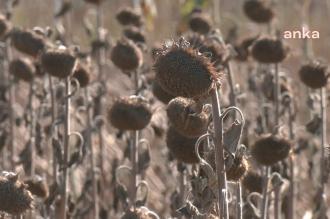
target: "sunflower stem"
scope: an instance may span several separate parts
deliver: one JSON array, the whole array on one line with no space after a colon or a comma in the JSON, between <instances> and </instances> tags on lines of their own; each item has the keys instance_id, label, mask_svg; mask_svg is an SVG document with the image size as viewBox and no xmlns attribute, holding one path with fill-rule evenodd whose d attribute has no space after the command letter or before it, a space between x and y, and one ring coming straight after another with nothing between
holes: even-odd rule
<instances>
[{"instance_id":1,"label":"sunflower stem","mask_svg":"<svg viewBox=\"0 0 330 219\"><path fill-rule=\"evenodd\" d=\"M51 76L49 75L47 75L49 83L50 96L51 100L51 119L52 123L51 124L53 125L55 121L56 115L55 99L53 87L53 81ZM58 182L57 173L57 162L58 162L56 157L56 153L54 149L55 148L52 148L53 164L52 162L53 174L53 182L56 183ZM55 132L57 131L55 130L54 130Z\"/></svg>"},{"instance_id":2,"label":"sunflower stem","mask_svg":"<svg viewBox=\"0 0 330 219\"><path fill-rule=\"evenodd\" d=\"M91 148L90 149L90 160L92 177L93 191L93 207L94 213L93 217L94 219L98 219L99 217L99 209L98 200L97 181L95 171L96 167L95 164L94 153L94 149L92 143L92 132L91 117L92 117L91 113L91 109L90 105L88 87L84 89L85 99L87 103L87 126L88 132L86 141L87 143L87 147Z\"/></svg>"},{"instance_id":3,"label":"sunflower stem","mask_svg":"<svg viewBox=\"0 0 330 219\"><path fill-rule=\"evenodd\" d=\"M15 99L15 86L13 82L13 76L12 78L9 72L9 62L11 59L11 49L9 43L10 42L6 42L5 54L5 58L7 66L7 70L8 74L7 76L7 80L9 83L9 102L10 110L9 115L10 123L9 121L10 131L9 145L10 159L10 169L15 170L15 124L15 111L14 107Z\"/></svg>"},{"instance_id":4,"label":"sunflower stem","mask_svg":"<svg viewBox=\"0 0 330 219\"><path fill-rule=\"evenodd\" d=\"M215 147L216 171L218 182L218 201L219 215L221 219L229 219L228 211L227 192L226 177L224 157L223 138L223 122L221 118L221 111L219 97L219 92L217 88L212 90L212 111L214 127L214 135Z\"/></svg>"},{"instance_id":5,"label":"sunflower stem","mask_svg":"<svg viewBox=\"0 0 330 219\"><path fill-rule=\"evenodd\" d=\"M327 125L326 106L326 88L322 88L320 89L321 105L321 117L322 121L321 136L321 157L320 176L320 182L321 196L322 200L321 200L323 208L322 206L320 214L321 212L320 218L326 218L326 197L325 186L326 182L324 174L326 169L325 164L326 164L326 160L325 154L327 138Z\"/></svg>"},{"instance_id":6,"label":"sunflower stem","mask_svg":"<svg viewBox=\"0 0 330 219\"><path fill-rule=\"evenodd\" d=\"M275 67L275 84L274 88L275 100L275 126L277 126L279 125L280 109L280 90L279 73L279 66L276 62Z\"/></svg>"},{"instance_id":7,"label":"sunflower stem","mask_svg":"<svg viewBox=\"0 0 330 219\"><path fill-rule=\"evenodd\" d=\"M137 179L137 173L138 163L137 165L138 160L137 155L137 151L139 139L139 131L132 131L131 133L132 135L131 140L131 148L130 153L132 165L132 173L131 192L131 204L134 208L135 210L136 206L135 203L136 199Z\"/></svg>"},{"instance_id":8,"label":"sunflower stem","mask_svg":"<svg viewBox=\"0 0 330 219\"><path fill-rule=\"evenodd\" d=\"M105 82L103 79L103 66L105 54L105 52L102 47L97 50L96 58L97 70L97 80L100 84L103 90L106 86ZM102 40L100 32L102 27L102 23L103 15L102 8L101 4L98 4L96 10L96 34L97 40ZM93 116L94 118L97 116L102 114L102 96L101 96L95 99L94 115Z\"/></svg>"},{"instance_id":9,"label":"sunflower stem","mask_svg":"<svg viewBox=\"0 0 330 219\"><path fill-rule=\"evenodd\" d=\"M106 172L104 168L104 156L106 152L105 153L104 142L102 131L102 127L100 127L98 131L98 137L100 149L99 160L100 169L101 175L101 189L103 192L104 186L106 183ZM102 192L100 195L100 199L103 200L104 195Z\"/></svg>"},{"instance_id":10,"label":"sunflower stem","mask_svg":"<svg viewBox=\"0 0 330 219\"><path fill-rule=\"evenodd\" d=\"M281 186L276 186L275 190L274 191L275 200L274 201L274 219L281 219L281 201L280 194Z\"/></svg>"},{"instance_id":11,"label":"sunflower stem","mask_svg":"<svg viewBox=\"0 0 330 219\"><path fill-rule=\"evenodd\" d=\"M230 102L231 106L235 106L237 105L235 88L234 75L233 77L232 67L229 61L226 64L226 67L228 75L228 80L230 87L231 92L230 93ZM238 181L235 186L236 188L236 213L237 219L242 219L243 215L242 208L243 207L241 189L241 183L242 182ZM235 112L232 116L233 120L237 119L236 118L236 114Z\"/></svg>"},{"instance_id":12,"label":"sunflower stem","mask_svg":"<svg viewBox=\"0 0 330 219\"><path fill-rule=\"evenodd\" d=\"M96 32L98 41L99 40L101 40L100 30L102 27L102 21L103 15L101 3L97 5L96 14L96 25L97 30ZM102 82L103 74L103 67L102 69L103 62L104 52L102 48L98 50L97 57L97 61L98 77L98 81L101 82Z\"/></svg>"},{"instance_id":13,"label":"sunflower stem","mask_svg":"<svg viewBox=\"0 0 330 219\"><path fill-rule=\"evenodd\" d=\"M5 43L0 41L0 76L1 86L6 85L7 80L6 73L6 52L7 48ZM0 164L0 168L5 169L6 169L6 166L5 166L7 155L6 150L2 149L1 154Z\"/></svg>"},{"instance_id":14,"label":"sunflower stem","mask_svg":"<svg viewBox=\"0 0 330 219\"><path fill-rule=\"evenodd\" d=\"M30 176L34 176L35 170L35 121L35 116L33 104L34 86L34 81L33 79L30 83L30 89L29 98L28 109L30 113L30 142L29 146L30 154Z\"/></svg>"},{"instance_id":15,"label":"sunflower stem","mask_svg":"<svg viewBox=\"0 0 330 219\"><path fill-rule=\"evenodd\" d=\"M239 219L243 219L243 209L242 192L241 181L239 180L236 184L236 218Z\"/></svg>"},{"instance_id":16,"label":"sunflower stem","mask_svg":"<svg viewBox=\"0 0 330 219\"><path fill-rule=\"evenodd\" d=\"M68 175L68 170L67 166L69 157L69 144L70 124L70 96L69 98L70 92L70 79L68 76L65 80L65 95L66 93L65 100L65 113L64 134L64 147L63 168L63 182L62 180L63 185L61 193L61 199L59 219L66 219L66 205L68 196L67 195L68 179L67 181Z\"/></svg>"},{"instance_id":17,"label":"sunflower stem","mask_svg":"<svg viewBox=\"0 0 330 219\"><path fill-rule=\"evenodd\" d=\"M263 181L263 196L261 210L261 219L267 219L268 215L268 203L269 199L268 194L268 185L271 168L267 166L265 169Z\"/></svg>"},{"instance_id":18,"label":"sunflower stem","mask_svg":"<svg viewBox=\"0 0 330 219\"><path fill-rule=\"evenodd\" d=\"M294 170L295 164L293 155L290 155L289 158L289 165L290 177L289 196L289 200L288 213L287 211L288 218L294 219L295 200L294 196L295 190L295 181ZM293 114L292 109L291 102L290 100L289 111L289 128L290 140L293 141L294 139L293 120Z\"/></svg>"},{"instance_id":19,"label":"sunflower stem","mask_svg":"<svg viewBox=\"0 0 330 219\"><path fill-rule=\"evenodd\" d=\"M15 120L14 110L15 96L15 86L12 81L9 90L9 102L10 108L11 108L9 113L10 121L10 140L9 144L10 150L10 161L11 167L9 167L13 170L15 170L15 124L14 126ZM10 76L9 77L10 79Z\"/></svg>"},{"instance_id":20,"label":"sunflower stem","mask_svg":"<svg viewBox=\"0 0 330 219\"><path fill-rule=\"evenodd\" d=\"M179 189L180 195L180 205L183 205L184 204L185 188L185 170L181 171L180 169L179 180L179 184L180 182L179 186L180 190ZM180 168L182 169L184 164L182 163L177 164L181 166Z\"/></svg>"},{"instance_id":21,"label":"sunflower stem","mask_svg":"<svg viewBox=\"0 0 330 219\"><path fill-rule=\"evenodd\" d=\"M134 77L133 75L134 79L134 83L135 91L135 95L138 95L139 93L139 80L138 75L139 77L138 70L135 70L134 73Z\"/></svg>"}]
</instances>

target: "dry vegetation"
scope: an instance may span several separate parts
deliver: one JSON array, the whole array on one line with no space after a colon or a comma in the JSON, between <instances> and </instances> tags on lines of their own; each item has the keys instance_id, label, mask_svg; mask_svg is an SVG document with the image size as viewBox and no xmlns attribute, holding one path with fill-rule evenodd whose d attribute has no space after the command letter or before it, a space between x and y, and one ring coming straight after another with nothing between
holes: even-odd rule
<instances>
[{"instance_id":1,"label":"dry vegetation","mask_svg":"<svg viewBox=\"0 0 330 219\"><path fill-rule=\"evenodd\" d=\"M328 62L330 55L328 45L330 30L325 20L330 20L330 1L238 0L171 0L0 0L0 218L111 219L155 219L159 218L226 219L325 219L330 217L329 181L330 169L329 123L330 77ZM282 39L283 30L296 30L302 27L320 31L320 39Z\"/></svg>"}]
</instances>

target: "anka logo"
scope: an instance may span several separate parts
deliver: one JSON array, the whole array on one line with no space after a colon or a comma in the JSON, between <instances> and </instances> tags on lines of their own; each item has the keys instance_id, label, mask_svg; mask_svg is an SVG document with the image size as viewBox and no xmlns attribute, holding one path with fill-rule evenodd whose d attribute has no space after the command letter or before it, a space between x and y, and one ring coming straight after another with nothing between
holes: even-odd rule
<instances>
[{"instance_id":1,"label":"anka logo","mask_svg":"<svg viewBox=\"0 0 330 219\"><path fill-rule=\"evenodd\" d=\"M318 39L320 38L320 34L319 31L312 31L305 27L301 27L303 28L301 30L297 30L291 31L287 30L283 32L283 37L286 39Z\"/></svg>"}]
</instances>

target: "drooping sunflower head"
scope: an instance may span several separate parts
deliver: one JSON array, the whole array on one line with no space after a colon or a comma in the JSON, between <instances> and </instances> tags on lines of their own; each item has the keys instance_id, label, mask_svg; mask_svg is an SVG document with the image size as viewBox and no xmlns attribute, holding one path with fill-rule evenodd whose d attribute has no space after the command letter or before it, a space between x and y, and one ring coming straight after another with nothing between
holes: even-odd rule
<instances>
[{"instance_id":1,"label":"drooping sunflower head","mask_svg":"<svg viewBox=\"0 0 330 219\"><path fill-rule=\"evenodd\" d=\"M164 46L163 50L158 52L158 57L157 57L154 65L154 69L156 73L156 79L161 87L167 92L175 96L179 96L191 98L205 95L209 92L215 82L219 81L219 75L210 59L199 52L198 50L191 47L188 42L182 38L177 42L173 42L172 46Z\"/></svg>"}]
</instances>

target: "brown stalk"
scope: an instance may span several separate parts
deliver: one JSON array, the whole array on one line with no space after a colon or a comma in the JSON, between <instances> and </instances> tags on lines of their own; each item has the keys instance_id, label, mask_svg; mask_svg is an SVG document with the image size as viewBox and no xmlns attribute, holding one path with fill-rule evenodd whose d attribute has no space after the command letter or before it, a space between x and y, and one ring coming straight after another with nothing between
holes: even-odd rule
<instances>
[{"instance_id":1,"label":"brown stalk","mask_svg":"<svg viewBox=\"0 0 330 219\"><path fill-rule=\"evenodd\" d=\"M9 142L10 158L10 164L11 164L10 168L14 171L15 165L15 129L14 125L15 121L14 109L15 97L15 86L13 82L13 79L9 73L8 69L9 65L9 61L11 58L11 49L9 45L9 42L6 42L5 57L6 62L7 60L7 68L8 76L7 81L10 82L9 89L9 102L10 108L11 108L9 113L10 125L10 138Z\"/></svg>"},{"instance_id":2,"label":"brown stalk","mask_svg":"<svg viewBox=\"0 0 330 219\"><path fill-rule=\"evenodd\" d=\"M97 79L104 89L106 86L103 80L103 66L105 54L104 48L100 48L97 52L97 61L96 59L97 67L97 73L98 71ZM102 175L102 183L100 184L104 185L105 183L104 166L104 158L103 160L104 152L104 146L103 139L102 130L100 127L98 136L99 140L100 150L100 156L99 154L100 160L100 168ZM96 29L97 39L101 41L100 30L102 27L102 21L103 17L102 4L97 4L96 15ZM95 100L96 109L101 109L102 107L102 97L100 97ZM95 209L94 213L95 213L96 218L98 218L98 212L99 210L95 203L94 209ZM97 110L93 116L96 118L100 115L101 115L101 111Z\"/></svg>"},{"instance_id":3,"label":"brown stalk","mask_svg":"<svg viewBox=\"0 0 330 219\"><path fill-rule=\"evenodd\" d=\"M320 180L321 186L320 184L321 194L321 198L322 198L321 202L324 206L328 205L325 202L326 199L326 194L325 190L326 190L325 186L326 182L324 175L326 167L325 166L326 163L325 158L325 152L327 144L327 128L326 99L326 88L322 87L320 90L321 104L320 102L321 112L322 125L321 132L321 163L320 170L321 168L320 175ZM322 208L320 214L321 212L320 218L326 218L326 208Z\"/></svg>"},{"instance_id":4,"label":"brown stalk","mask_svg":"<svg viewBox=\"0 0 330 219\"><path fill-rule=\"evenodd\" d=\"M55 98L54 93L53 86L53 82L52 78L48 73L49 88L50 92L51 104L51 124L54 125L56 116ZM53 174L53 179L54 183L56 183L58 182L57 171L57 162L58 162L56 158L56 153L54 149L55 148L52 148L53 164L52 162ZM55 130L54 130L55 132L57 131Z\"/></svg>"},{"instance_id":5,"label":"brown stalk","mask_svg":"<svg viewBox=\"0 0 330 219\"><path fill-rule=\"evenodd\" d=\"M228 76L228 80L230 87L231 92L230 93L230 102L231 106L236 106L236 98L235 89L234 85L235 85L232 69L230 62L227 62L225 66L226 66ZM242 182L238 181L235 186L236 186L236 215L237 219L242 219L243 217L243 209L242 192L241 183ZM236 115L236 114L233 114L233 118L235 121Z\"/></svg>"},{"instance_id":6,"label":"brown stalk","mask_svg":"<svg viewBox=\"0 0 330 219\"><path fill-rule=\"evenodd\" d=\"M69 145L70 125L70 79L68 76L65 80L65 95L66 93L65 100L65 112L64 133L64 143L63 170L63 178L62 185L63 185L61 193L60 212L59 217L60 215L60 219L66 219L67 214L66 213L66 205L68 198L67 190L68 184L68 179L67 181L68 175L68 170L67 166L69 157Z\"/></svg>"},{"instance_id":7,"label":"brown stalk","mask_svg":"<svg viewBox=\"0 0 330 219\"><path fill-rule=\"evenodd\" d=\"M138 156L139 136L139 131L137 130L131 132L131 143L132 141L131 147L130 154L132 165L132 175L131 192L131 201L134 208L135 209L136 208L135 201L136 203L137 188L137 184L138 164ZM134 85L135 95L138 95L139 93L139 85L138 70L135 70L133 75Z\"/></svg>"},{"instance_id":8,"label":"brown stalk","mask_svg":"<svg viewBox=\"0 0 330 219\"><path fill-rule=\"evenodd\" d=\"M34 88L34 81L33 79L30 83L30 90L29 97L28 110L30 113L30 146L29 144L30 150L30 155L31 163L30 172L30 176L34 176L35 170L35 124L36 120L35 115L33 104Z\"/></svg>"},{"instance_id":9,"label":"brown stalk","mask_svg":"<svg viewBox=\"0 0 330 219\"><path fill-rule=\"evenodd\" d=\"M274 193L275 200L274 201L274 219L281 219L281 200L280 193L281 187L279 186L275 188Z\"/></svg>"},{"instance_id":10,"label":"brown stalk","mask_svg":"<svg viewBox=\"0 0 330 219\"><path fill-rule=\"evenodd\" d=\"M280 174L275 172L275 173L272 174L271 179L273 187L274 195L274 219L281 219L281 202L282 204L281 197L281 186L282 186L284 182L283 179Z\"/></svg>"},{"instance_id":11,"label":"brown stalk","mask_svg":"<svg viewBox=\"0 0 330 219\"><path fill-rule=\"evenodd\" d=\"M105 153L104 142L102 131L103 125L103 119L101 115L98 115L94 120L94 124L98 129L98 135L99 147L100 152L98 156L99 156L99 163L101 175L101 191L103 191L104 187L104 186L106 183L106 173L104 167L104 157ZM103 200L104 193L101 193L100 195L100 199Z\"/></svg>"},{"instance_id":12,"label":"brown stalk","mask_svg":"<svg viewBox=\"0 0 330 219\"><path fill-rule=\"evenodd\" d=\"M216 171L218 182L218 203L219 215L221 219L229 219L228 211L227 194L226 176L224 159L223 136L223 122L221 118L221 111L219 97L219 92L217 88L213 88L211 96L212 96L212 111L214 126L214 133L215 149Z\"/></svg>"},{"instance_id":13,"label":"brown stalk","mask_svg":"<svg viewBox=\"0 0 330 219\"><path fill-rule=\"evenodd\" d=\"M99 48L96 55L97 73L97 78L98 82L102 85L102 88L105 88L105 83L103 79L103 66L105 54L104 48ZM96 13L96 34L97 40L101 40L100 29L101 31L102 25L103 14L102 9L102 4L97 4ZM95 102L96 108L95 106L96 111L95 111L93 116L94 118L99 115L101 115L101 111L100 110L102 107L102 98L100 97L98 98L96 98Z\"/></svg>"},{"instance_id":14,"label":"brown stalk","mask_svg":"<svg viewBox=\"0 0 330 219\"><path fill-rule=\"evenodd\" d=\"M276 128L279 124L280 116L280 92L279 73L279 65L277 62L274 67L275 67L275 82L274 86L275 102L275 126ZM262 213L262 219L267 219L268 211L268 203L269 199L268 190L268 185L271 169L270 171L270 167L265 167L264 185L263 192ZM274 204L279 204L277 203L276 203Z\"/></svg>"},{"instance_id":15,"label":"brown stalk","mask_svg":"<svg viewBox=\"0 0 330 219\"><path fill-rule=\"evenodd\" d=\"M268 211L268 185L270 174L270 167L265 167L264 170L263 188L263 192L262 197L263 195L261 210L261 218L263 219L267 219Z\"/></svg>"},{"instance_id":16,"label":"brown stalk","mask_svg":"<svg viewBox=\"0 0 330 219\"><path fill-rule=\"evenodd\" d=\"M236 188L236 215L237 219L242 219L243 217L243 207L242 194L241 183L242 182L238 181L235 186ZM226 65L227 72L228 76L228 80L230 87L231 92L230 93L230 102L231 106L236 106L236 99L235 88L234 86L235 84L233 76L232 69L230 62L227 62ZM236 114L233 114L233 118L235 121L236 115Z\"/></svg>"},{"instance_id":17,"label":"brown stalk","mask_svg":"<svg viewBox=\"0 0 330 219\"><path fill-rule=\"evenodd\" d=\"M6 71L6 51L7 49L6 44L0 41L0 58L1 56L0 65L0 80L3 81L7 81L7 78L5 73ZM3 169L5 169L5 162L7 155L6 150L3 150L2 153L0 163L0 167Z\"/></svg>"},{"instance_id":18,"label":"brown stalk","mask_svg":"<svg viewBox=\"0 0 330 219\"><path fill-rule=\"evenodd\" d=\"M295 205L295 196L294 198L295 190L295 181L294 170L295 164L293 155L290 155L289 158L289 168L290 176L289 181L290 179L289 192L289 203L288 210L287 215L288 213L288 218L290 218L294 219ZM290 140L294 140L295 136L294 137L293 122L293 115L291 103L291 99L290 101L290 105L288 106L289 112L289 119L288 123L289 127L289 132Z\"/></svg>"},{"instance_id":19,"label":"brown stalk","mask_svg":"<svg viewBox=\"0 0 330 219\"><path fill-rule=\"evenodd\" d=\"M242 219L243 217L243 206L242 193L241 180L240 180L236 183L235 187L236 185L236 215L237 219Z\"/></svg>"},{"instance_id":20,"label":"brown stalk","mask_svg":"<svg viewBox=\"0 0 330 219\"><path fill-rule=\"evenodd\" d=\"M99 131L99 136L98 134L99 139L100 149L101 154L100 155L100 167L102 175L104 176L106 176L102 174L105 174L104 163L104 152L105 154L104 146L104 142L101 128Z\"/></svg>"},{"instance_id":21,"label":"brown stalk","mask_svg":"<svg viewBox=\"0 0 330 219\"><path fill-rule=\"evenodd\" d=\"M48 75L49 86L51 101L51 111L52 127L55 127L56 113L56 105L54 91L54 82L52 77L49 73ZM58 175L57 171L58 165L58 161L56 156L56 152L52 146L53 166L52 165L53 171L53 183L56 184L57 184L58 180ZM63 4L63 0L53 0L53 5L54 5L53 9L54 15L57 13L57 6L62 6ZM56 26L58 21L58 18L55 18L53 15L53 25ZM54 131L55 134L56 133L59 131L57 127L53 130L52 128L52 136Z\"/></svg>"},{"instance_id":22,"label":"brown stalk","mask_svg":"<svg viewBox=\"0 0 330 219\"><path fill-rule=\"evenodd\" d=\"M306 28L309 29L310 10L311 2L313 1L309 0L304 0L304 2L302 6L302 24L301 26ZM303 55L305 60L310 60L313 56L314 58L313 45L312 41L307 38L305 39L303 39ZM310 96L311 90L309 87L305 87L308 98ZM310 115L312 119L312 112Z\"/></svg>"},{"instance_id":23,"label":"brown stalk","mask_svg":"<svg viewBox=\"0 0 330 219\"><path fill-rule=\"evenodd\" d=\"M98 81L101 82L102 82L103 74L103 67L102 67L105 54L105 53L102 47L98 51L97 65L98 73ZM100 30L102 27L102 21L103 15L102 8L102 4L98 4L97 7L96 27L97 29L97 39L100 40L101 38L100 34Z\"/></svg>"},{"instance_id":24,"label":"brown stalk","mask_svg":"<svg viewBox=\"0 0 330 219\"><path fill-rule=\"evenodd\" d=\"M138 95L139 91L139 80L138 76L139 76L138 70L135 70L134 73L133 77L135 90L135 95Z\"/></svg>"},{"instance_id":25,"label":"brown stalk","mask_svg":"<svg viewBox=\"0 0 330 219\"><path fill-rule=\"evenodd\" d=\"M89 96L88 87L84 89L85 99L87 103L87 126L88 132L86 141L87 145L90 149L90 161L92 174L93 194L93 202L94 206L93 207L94 213L93 218L95 219L99 218L99 213L98 196L97 181L95 171L96 168L94 156L94 149L92 143L92 132L91 119L92 115L91 108L89 102Z\"/></svg>"},{"instance_id":26,"label":"brown stalk","mask_svg":"<svg viewBox=\"0 0 330 219\"><path fill-rule=\"evenodd\" d=\"M279 125L280 109L280 92L279 73L279 67L277 63L275 65L275 82L274 86L275 100L275 126L277 126ZM262 217L263 219L267 219L268 215L268 205L269 199L268 186L271 169L267 166L266 168L265 166L264 186L263 191L262 213ZM275 200L275 205L278 205L278 199Z\"/></svg>"},{"instance_id":27,"label":"brown stalk","mask_svg":"<svg viewBox=\"0 0 330 219\"><path fill-rule=\"evenodd\" d=\"M178 178L179 184L179 192L180 202L180 206L183 205L184 205L185 189L186 188L185 181L185 172L184 167L183 169L184 164L180 162L177 166L181 166L178 168L179 174ZM181 217L182 219L182 216Z\"/></svg>"},{"instance_id":28,"label":"brown stalk","mask_svg":"<svg viewBox=\"0 0 330 219\"><path fill-rule=\"evenodd\" d=\"M13 107L15 100L15 87L13 83L11 83L9 93L9 103L11 108L9 118L10 116L10 140L9 144L10 150L10 159L11 169L13 169L14 171L15 165L15 160L14 162L15 156L15 131L14 124L15 120L14 111L14 107Z\"/></svg>"},{"instance_id":29,"label":"brown stalk","mask_svg":"<svg viewBox=\"0 0 330 219\"><path fill-rule=\"evenodd\" d=\"M275 101L275 126L279 125L280 108L280 91L279 74L279 64L276 63L275 66L275 83L274 87Z\"/></svg>"},{"instance_id":30,"label":"brown stalk","mask_svg":"<svg viewBox=\"0 0 330 219\"><path fill-rule=\"evenodd\" d=\"M130 153L131 151L130 157L131 155L132 169L132 179L130 191L131 191L130 197L131 201L131 204L134 208L134 210L136 206L135 206L137 187L137 175L138 169L137 171L138 166L137 164L138 160L137 153L137 149L139 141L139 131L132 131L131 134L131 148Z\"/></svg>"}]
</instances>

